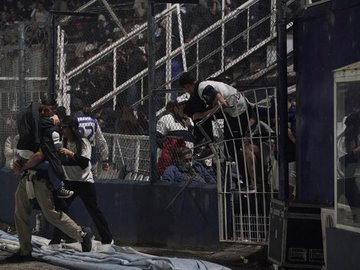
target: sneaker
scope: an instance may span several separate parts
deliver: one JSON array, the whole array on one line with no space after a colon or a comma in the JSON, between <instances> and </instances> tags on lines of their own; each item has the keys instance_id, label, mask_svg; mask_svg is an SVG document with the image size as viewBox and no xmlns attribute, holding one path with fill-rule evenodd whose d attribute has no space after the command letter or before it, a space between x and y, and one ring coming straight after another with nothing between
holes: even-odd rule
<instances>
[{"instance_id":1,"label":"sneaker","mask_svg":"<svg viewBox=\"0 0 360 270\"><path fill-rule=\"evenodd\" d=\"M59 245L61 243L61 239L59 238L55 238L51 239L51 240L48 245Z\"/></svg>"},{"instance_id":2,"label":"sneaker","mask_svg":"<svg viewBox=\"0 0 360 270\"><path fill-rule=\"evenodd\" d=\"M204 149L200 151L200 152L195 155L194 156L193 158L198 161L206 160L212 158L214 155L210 148L204 148Z\"/></svg>"},{"instance_id":3,"label":"sneaker","mask_svg":"<svg viewBox=\"0 0 360 270\"><path fill-rule=\"evenodd\" d=\"M63 187L61 187L57 189L56 192L56 196L59 198L70 198L74 193L74 191L72 191L68 190Z\"/></svg>"},{"instance_id":4,"label":"sneaker","mask_svg":"<svg viewBox=\"0 0 360 270\"><path fill-rule=\"evenodd\" d=\"M114 240L112 239L109 241L101 241L102 245L109 244L109 245L113 245L114 244Z\"/></svg>"},{"instance_id":5,"label":"sneaker","mask_svg":"<svg viewBox=\"0 0 360 270\"><path fill-rule=\"evenodd\" d=\"M92 233L90 228L88 227L86 227L82 229L82 235L83 241L81 243L83 253L84 252L90 252L92 248Z\"/></svg>"},{"instance_id":6,"label":"sneaker","mask_svg":"<svg viewBox=\"0 0 360 270\"><path fill-rule=\"evenodd\" d=\"M241 191L244 192L251 193L255 193L256 191L255 185L253 184L249 184L249 186L247 187L245 186L241 187Z\"/></svg>"},{"instance_id":7,"label":"sneaker","mask_svg":"<svg viewBox=\"0 0 360 270\"><path fill-rule=\"evenodd\" d=\"M18 252L13 255L7 258L2 262L7 263L17 263L26 262L35 261L37 260L30 255L32 254L26 255L20 255L20 253Z\"/></svg>"}]
</instances>

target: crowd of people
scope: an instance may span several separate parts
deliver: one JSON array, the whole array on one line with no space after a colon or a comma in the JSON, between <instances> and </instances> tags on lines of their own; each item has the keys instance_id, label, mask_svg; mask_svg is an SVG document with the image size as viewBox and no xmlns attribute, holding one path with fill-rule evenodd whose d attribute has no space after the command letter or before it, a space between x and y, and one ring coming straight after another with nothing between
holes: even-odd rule
<instances>
[{"instance_id":1,"label":"crowd of people","mask_svg":"<svg viewBox=\"0 0 360 270\"><path fill-rule=\"evenodd\" d=\"M4 0L0 6L1 18L1 27L6 27L10 25L15 24L22 21L41 20L47 20L49 15L49 10L64 11L73 11L89 1L85 0L55 0L41 1L33 0L35 1L21 0ZM40 16L44 18L40 19Z\"/></svg>"},{"instance_id":2,"label":"crowd of people","mask_svg":"<svg viewBox=\"0 0 360 270\"><path fill-rule=\"evenodd\" d=\"M71 23L64 26L67 34L67 42L65 48L67 56L66 70L70 70L101 51L104 47L123 36L123 31L129 32L145 22L147 5L146 1L140 0L135 0L128 5L130 12L124 12L121 8L115 9L123 29L118 26L106 12L98 13L97 18L77 17L72 18ZM144 135L148 133L147 112L148 108L144 105L134 105L139 99L147 94L146 80L134 84L117 96L117 105L115 109L108 103L103 105L93 116L97 118L104 132L114 133ZM47 34L42 30L48 21L50 10L65 11L74 10L86 3L86 0L18 1L7 0L0 6L4 30L19 21L33 21L40 36ZM111 61L101 61L96 65L87 68L85 72L70 81L71 94L75 97L80 97L86 104L90 104L107 94L109 90L113 88L110 70L112 69ZM221 18L221 3L216 0L202 0L199 5L183 4L180 12L183 19L183 31L185 43L189 41L199 33ZM142 33L117 50L117 86L137 74L147 66L148 48L146 34ZM156 26L155 34L156 38L156 59L160 58L165 55L166 36L163 22L159 22ZM240 15L239 19L226 26L228 39L242 31L246 24ZM210 48L201 50L205 55L215 48L219 46L220 33L216 31L202 43ZM215 68L218 62L215 55L201 67L199 78L204 78L211 72L207 69ZM176 79L183 71L182 58L173 58L172 63L172 77ZM165 67L160 67L156 72L156 87L161 87L165 81ZM242 0L227 0L225 4L226 14L246 1ZM262 3L252 8L252 18L259 17L267 8ZM179 44L179 33L177 27L177 20L173 21L173 48ZM234 44L230 52L236 54L241 44ZM191 61L195 58L191 51L187 56L188 64L191 65ZM165 4L160 4L155 6L157 13L165 8ZM179 87L178 81L174 81L173 87ZM176 95L171 95L174 100ZM191 117L190 112L185 112ZM100 11L106 11L101 7ZM240 27L234 27L233 23ZM194 133L200 133L196 129Z\"/></svg>"},{"instance_id":3,"label":"crowd of people","mask_svg":"<svg viewBox=\"0 0 360 270\"><path fill-rule=\"evenodd\" d=\"M183 175L184 180L187 173L184 169L184 159L178 159L174 154L182 157L183 149L192 149L195 153L195 158L201 161L211 158L215 151L210 147L215 142L212 123L213 116L218 119L222 118L224 122L222 142L224 142L218 150L222 151L220 158L229 161L235 161L237 165L236 185L239 189L247 191L265 192L270 190L270 186L276 184L269 181L268 173L272 168L270 162L271 156L277 157L276 149L274 121L269 121L269 117L275 121L275 101L273 96L265 105L250 102L244 94L233 87L222 82L211 80L200 81L195 79L190 72L183 72L179 79L179 84L190 97L187 101L173 104L169 102L169 106L157 123L158 144L161 149L158 165L160 173L164 173L162 179L168 181L172 177L174 182L179 181L179 175ZM288 116L289 122L287 146L289 167L290 198L294 199L296 191L296 103L293 99L289 99L288 106ZM209 145L203 149L204 143ZM173 167L166 167L169 163ZM201 121L200 125L194 124ZM196 162L192 167L197 167ZM201 126L202 132L198 130Z\"/></svg>"},{"instance_id":4,"label":"crowd of people","mask_svg":"<svg viewBox=\"0 0 360 270\"><path fill-rule=\"evenodd\" d=\"M121 6L113 5L114 11L120 21L115 22L100 3L96 3L84 10L96 13L96 17L73 16L68 23L62 25L66 34L66 65L65 69L69 71L101 51L112 43L146 22L147 1L135 0ZM0 37L2 46L14 41L7 39L6 29L20 21L31 21L32 31L28 43L35 44L48 42L46 26L49 25L50 10L63 11L73 11L87 2L83 0L23 1L13 1L9 0L0 5L3 31ZM112 62L104 60L89 68L78 77L70 80L71 91L87 99L87 103L92 103L105 95L113 88L112 75L108 70L112 70ZM182 22L182 30L185 42L189 42L194 37L221 18L221 2L217 0L202 0L199 5L184 4L181 9ZM146 33L142 32L124 45L117 49L117 86L131 78L147 67L148 47ZM117 97L119 105L133 106L135 102L147 94L146 80L132 85ZM199 60L220 47L221 35L220 31L216 31L201 40ZM165 55L166 41L165 20L157 23L155 28L156 46L155 59L159 59ZM219 68L220 51L199 66L199 78L203 79ZM228 41L246 28L246 16L240 16L236 20L230 21L226 26L226 38ZM269 7L263 4L256 4L251 10L251 17L254 22L266 13ZM172 60L171 67L171 77L176 78L183 70L182 59L178 57ZM228 57L239 54L244 48L244 42L240 40L225 50ZM179 22L173 16L172 45L176 49L180 43L180 34L177 26ZM163 87L165 80L165 65L156 70L156 87ZM226 0L225 5L226 14L245 2L245 0ZM195 48L187 52L187 62L190 67L197 58ZM155 5L156 13L161 11L166 7L165 3ZM177 87L178 83L174 82L173 87Z\"/></svg>"},{"instance_id":5,"label":"crowd of people","mask_svg":"<svg viewBox=\"0 0 360 270\"><path fill-rule=\"evenodd\" d=\"M194 160L199 161L200 167L195 161L194 166L203 168L216 178L212 164L213 152L209 146L214 140L212 119L204 121L208 116L214 114L218 118L225 118L222 140L227 141L224 145L223 154L226 160L236 161L239 166L240 176L246 183L247 188L253 191L257 185L261 188L261 173L265 165L261 156L264 149L264 142L259 137L274 136L273 126L262 121L263 117L274 116L275 105L273 98L266 108L250 102L243 94L233 87L222 82L210 80L202 81L195 80L190 72L183 72L178 83L191 98L180 101L176 99L167 103L164 111L157 118L156 124L158 153L158 171L161 180L172 182L179 182L179 178L169 173L168 167L179 165L182 161L175 155L180 155L184 149L191 149ZM103 109L94 113L89 113L82 100L74 97L71 102L71 111L77 118L79 122L79 128L88 139L92 148L91 163L93 175L98 175L96 168L102 168L106 170L109 168L109 152L107 143L102 132L119 134L142 135L148 135L148 121L146 112L140 110L136 112L130 107L124 106L118 113L111 108ZM289 100L289 138L288 143L290 174L290 184L291 196L294 196L296 183L296 153L296 101ZM7 165L10 169L14 159L18 137L16 130L16 120L13 115L6 119L7 130L12 133L6 140L4 150ZM201 122L202 133L197 124L200 120ZM176 178L171 179L168 175L172 175ZM203 183L210 183L213 181L203 181ZM97 158L101 161L98 167Z\"/></svg>"}]
</instances>

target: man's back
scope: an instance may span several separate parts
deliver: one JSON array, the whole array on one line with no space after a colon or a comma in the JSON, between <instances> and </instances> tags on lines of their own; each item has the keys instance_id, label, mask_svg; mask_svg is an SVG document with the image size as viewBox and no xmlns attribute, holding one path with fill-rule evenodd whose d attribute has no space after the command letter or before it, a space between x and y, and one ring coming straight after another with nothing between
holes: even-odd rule
<instances>
[{"instance_id":1,"label":"man's back","mask_svg":"<svg viewBox=\"0 0 360 270\"><path fill-rule=\"evenodd\" d=\"M83 112L79 111L74 114L77 119L79 124L79 128L82 133L82 135L88 139L92 148L91 157L91 164L94 165L97 161L96 152L97 154L96 147L97 147L102 161L108 160L108 148L107 143L99 126L97 120L91 117L86 115Z\"/></svg>"},{"instance_id":2,"label":"man's back","mask_svg":"<svg viewBox=\"0 0 360 270\"><path fill-rule=\"evenodd\" d=\"M97 130L98 132L98 127L97 120L90 117L91 116L80 115L82 116L77 116L77 119L79 123L79 129L80 129L82 134L88 139L92 147L96 145L95 137Z\"/></svg>"}]
</instances>

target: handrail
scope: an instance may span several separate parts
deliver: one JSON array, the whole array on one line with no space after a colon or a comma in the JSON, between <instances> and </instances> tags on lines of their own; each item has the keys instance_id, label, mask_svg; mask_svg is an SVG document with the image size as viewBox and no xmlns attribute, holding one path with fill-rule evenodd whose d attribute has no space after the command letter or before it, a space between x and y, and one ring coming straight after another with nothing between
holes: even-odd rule
<instances>
[{"instance_id":1,"label":"handrail","mask_svg":"<svg viewBox=\"0 0 360 270\"><path fill-rule=\"evenodd\" d=\"M224 24L234 18L242 12L254 4L261 0L251 0L246 2L233 11L226 15L223 20L220 20L215 23L195 36L192 40L185 44L184 48L180 46L176 49L170 52L170 54L164 56L160 59L156 61L155 68L157 68L166 62L169 58L172 59L177 56L185 49L185 50L189 48L200 41L208 35L216 30ZM100 105L108 101L113 97L123 92L128 87L133 83L135 83L146 76L148 69L146 68L135 76L116 88L115 90L111 91L103 97L91 104L91 108L94 109L98 108ZM251 30L255 28L271 16L271 12L269 15L255 23L245 30L237 36L245 35L246 32ZM211 54L204 58L200 60L199 64L206 60L213 55ZM228 64L226 68L233 66ZM166 83L171 83L174 79ZM237 63L238 62L234 62L233 65ZM225 43L229 45L229 42ZM255 46L254 48L259 48ZM147 97L143 97L146 99Z\"/></svg>"},{"instance_id":2,"label":"handrail","mask_svg":"<svg viewBox=\"0 0 360 270\"><path fill-rule=\"evenodd\" d=\"M147 28L147 23L144 23L132 31L128 33L128 35L121 38L107 47L103 50L89 59L84 62L77 67L70 71L66 74L69 79L77 75L83 71L91 65L99 61L100 60L109 53L110 53L115 49L123 45L130 40L136 36ZM155 20L159 20L166 16L168 13L172 12L176 9L176 5L172 5L169 9L164 10L164 11L157 15L156 14Z\"/></svg>"},{"instance_id":3,"label":"handrail","mask_svg":"<svg viewBox=\"0 0 360 270\"><path fill-rule=\"evenodd\" d=\"M181 54L184 56L185 51L196 44L197 44L203 39L250 7L261 0L249 0L225 16L209 27L198 34L190 41L169 52L160 59L156 61L155 68L157 68ZM147 24L145 23L140 26L103 50L77 67L70 71L65 75L69 79L79 74L88 67L101 59L136 36L147 28ZM92 110L97 108L114 97L123 92L130 86L146 77L148 72L148 68L145 68L136 75L124 82L120 85L111 89L106 95L92 103L91 106ZM216 49L190 67L184 66L184 70L190 70L204 62L224 48L232 43L239 38L248 34L248 32L252 30L266 20L270 19L275 14L276 10L272 9L270 13L244 30L231 39L223 43L221 47ZM269 37L265 38L260 42L252 47L248 48L246 52L234 59L228 63L224 63L220 69L209 76L210 77L216 77L229 68L235 65L257 50L266 45L276 37L276 32L271 29ZM156 16L157 20L165 16L174 11L179 12L179 5L172 5L172 6ZM178 78L172 78L159 87L165 87ZM138 103L148 98L148 96L144 96Z\"/></svg>"}]
</instances>

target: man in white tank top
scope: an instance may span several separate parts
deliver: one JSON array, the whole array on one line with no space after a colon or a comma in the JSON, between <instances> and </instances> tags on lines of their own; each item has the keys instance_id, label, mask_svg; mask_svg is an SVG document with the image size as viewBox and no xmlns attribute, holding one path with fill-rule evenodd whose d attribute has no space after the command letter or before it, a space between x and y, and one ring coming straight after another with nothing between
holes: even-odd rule
<instances>
[{"instance_id":1,"label":"man in white tank top","mask_svg":"<svg viewBox=\"0 0 360 270\"><path fill-rule=\"evenodd\" d=\"M190 96L198 96L204 103L208 105L210 109L203 112L197 112L193 114L193 119L194 121L202 119L208 115L212 114L218 111L221 105L222 106L232 130L235 131L234 137L241 137L244 133L248 125L248 117L245 112L251 109L250 105L242 94L233 87L222 82L208 80L199 82L194 79L189 72L184 72L179 79L179 83ZM241 127L238 126L238 117L240 117Z\"/></svg>"},{"instance_id":2,"label":"man in white tank top","mask_svg":"<svg viewBox=\"0 0 360 270\"><path fill-rule=\"evenodd\" d=\"M217 113L221 108L224 112L222 116L226 119L224 126L224 139L226 147L226 156L228 160L237 160L241 172L245 171L243 149L242 144L242 140L248 128L253 122L255 118L254 117L252 106L243 95L233 87L222 82L207 80L199 82L194 79L189 72L184 72L179 79L179 83L190 96L193 97L200 102L200 100L208 106L206 110L193 113L192 119L195 121L205 118L209 115ZM192 106L196 109L197 106ZM203 154L201 152L199 156Z\"/></svg>"}]
</instances>

